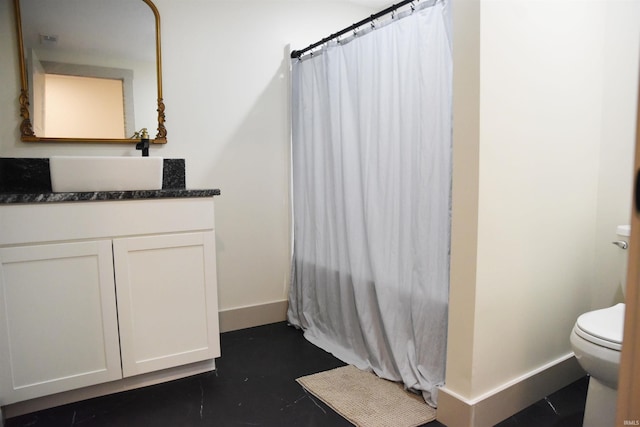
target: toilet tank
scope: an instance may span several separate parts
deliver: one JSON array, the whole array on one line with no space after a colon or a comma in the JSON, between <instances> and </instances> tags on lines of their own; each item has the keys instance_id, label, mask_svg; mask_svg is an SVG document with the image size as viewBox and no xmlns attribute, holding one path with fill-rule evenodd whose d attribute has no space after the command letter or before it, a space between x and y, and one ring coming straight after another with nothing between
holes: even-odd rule
<instances>
[{"instance_id":1,"label":"toilet tank","mask_svg":"<svg viewBox=\"0 0 640 427\"><path fill-rule=\"evenodd\" d=\"M623 248L617 245L618 256L619 282L622 290L623 296L627 297L626 296L626 279L627 275L628 255L628 248ZM620 225L616 227L617 241L613 243L624 241L628 244L630 236L630 225Z\"/></svg>"}]
</instances>

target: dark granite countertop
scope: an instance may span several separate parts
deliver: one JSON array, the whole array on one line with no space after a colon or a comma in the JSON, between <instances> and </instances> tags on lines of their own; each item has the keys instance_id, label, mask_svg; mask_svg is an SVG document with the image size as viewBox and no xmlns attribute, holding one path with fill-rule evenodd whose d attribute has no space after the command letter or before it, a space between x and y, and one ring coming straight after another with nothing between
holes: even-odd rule
<instances>
[{"instance_id":1,"label":"dark granite countertop","mask_svg":"<svg viewBox=\"0 0 640 427\"><path fill-rule=\"evenodd\" d=\"M66 192L56 193L52 192L40 193L0 193L0 204L23 203L43 203L66 202L98 201L117 200L133 200L163 198L211 197L216 196L221 194L219 189L164 189L160 190L120 191L82 192Z\"/></svg>"},{"instance_id":2,"label":"dark granite countertop","mask_svg":"<svg viewBox=\"0 0 640 427\"><path fill-rule=\"evenodd\" d=\"M220 189L186 189L185 180L185 159L163 159L163 182L161 190L117 191L82 192L52 192L49 165L49 158L0 158L0 204L23 203L43 203L116 200L137 200L144 199L167 198L209 197L221 195Z\"/></svg>"}]
</instances>

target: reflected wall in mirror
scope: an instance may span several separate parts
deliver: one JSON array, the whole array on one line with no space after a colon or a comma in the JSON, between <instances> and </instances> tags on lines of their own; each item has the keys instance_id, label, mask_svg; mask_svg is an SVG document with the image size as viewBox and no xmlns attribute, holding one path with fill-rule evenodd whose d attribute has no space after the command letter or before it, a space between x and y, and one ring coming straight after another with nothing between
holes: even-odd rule
<instances>
[{"instance_id":1,"label":"reflected wall in mirror","mask_svg":"<svg viewBox=\"0 0 640 427\"><path fill-rule=\"evenodd\" d=\"M19 100L22 122L20 127L22 140L30 142L133 142L131 138L137 129L158 127L153 143L166 143L166 134L162 86L159 12L150 0L14 0L19 47L22 86Z\"/></svg>"}]
</instances>

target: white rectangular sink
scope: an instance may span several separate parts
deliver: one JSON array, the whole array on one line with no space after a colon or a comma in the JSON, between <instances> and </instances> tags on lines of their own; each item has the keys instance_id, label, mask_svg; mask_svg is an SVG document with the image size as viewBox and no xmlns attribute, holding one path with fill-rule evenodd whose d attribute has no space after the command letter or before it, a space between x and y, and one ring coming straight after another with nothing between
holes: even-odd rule
<instances>
[{"instance_id":1,"label":"white rectangular sink","mask_svg":"<svg viewBox=\"0 0 640 427\"><path fill-rule=\"evenodd\" d=\"M53 192L80 192L113 191L158 190L162 188L163 168L163 157L157 157L74 156L53 156L49 160L52 188Z\"/></svg>"}]
</instances>

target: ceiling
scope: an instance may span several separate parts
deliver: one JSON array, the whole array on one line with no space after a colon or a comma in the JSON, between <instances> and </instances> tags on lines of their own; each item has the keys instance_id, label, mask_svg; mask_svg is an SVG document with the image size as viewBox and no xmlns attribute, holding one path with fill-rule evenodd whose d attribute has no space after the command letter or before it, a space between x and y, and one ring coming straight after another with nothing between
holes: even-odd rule
<instances>
[{"instance_id":1,"label":"ceiling","mask_svg":"<svg viewBox=\"0 0 640 427\"><path fill-rule=\"evenodd\" d=\"M155 30L153 13L142 1L118 0L21 0L25 48L58 49L80 52L101 52L101 55L132 58L136 56L138 60L155 60ZM400 1L380 0L331 0L371 8L372 13L382 10ZM43 43L40 36L54 36L58 40L54 43Z\"/></svg>"},{"instance_id":2,"label":"ceiling","mask_svg":"<svg viewBox=\"0 0 640 427\"><path fill-rule=\"evenodd\" d=\"M369 6L373 8L382 10L394 4L399 2L400 0L395 1L383 0L345 0L346 2L355 4L360 5Z\"/></svg>"},{"instance_id":3,"label":"ceiling","mask_svg":"<svg viewBox=\"0 0 640 427\"><path fill-rule=\"evenodd\" d=\"M22 29L25 49L54 49L82 53L91 53L95 55L151 61L155 61L155 17L150 7L141 1L119 0L21 0ZM43 42L42 36L54 37L55 42Z\"/></svg>"}]
</instances>

